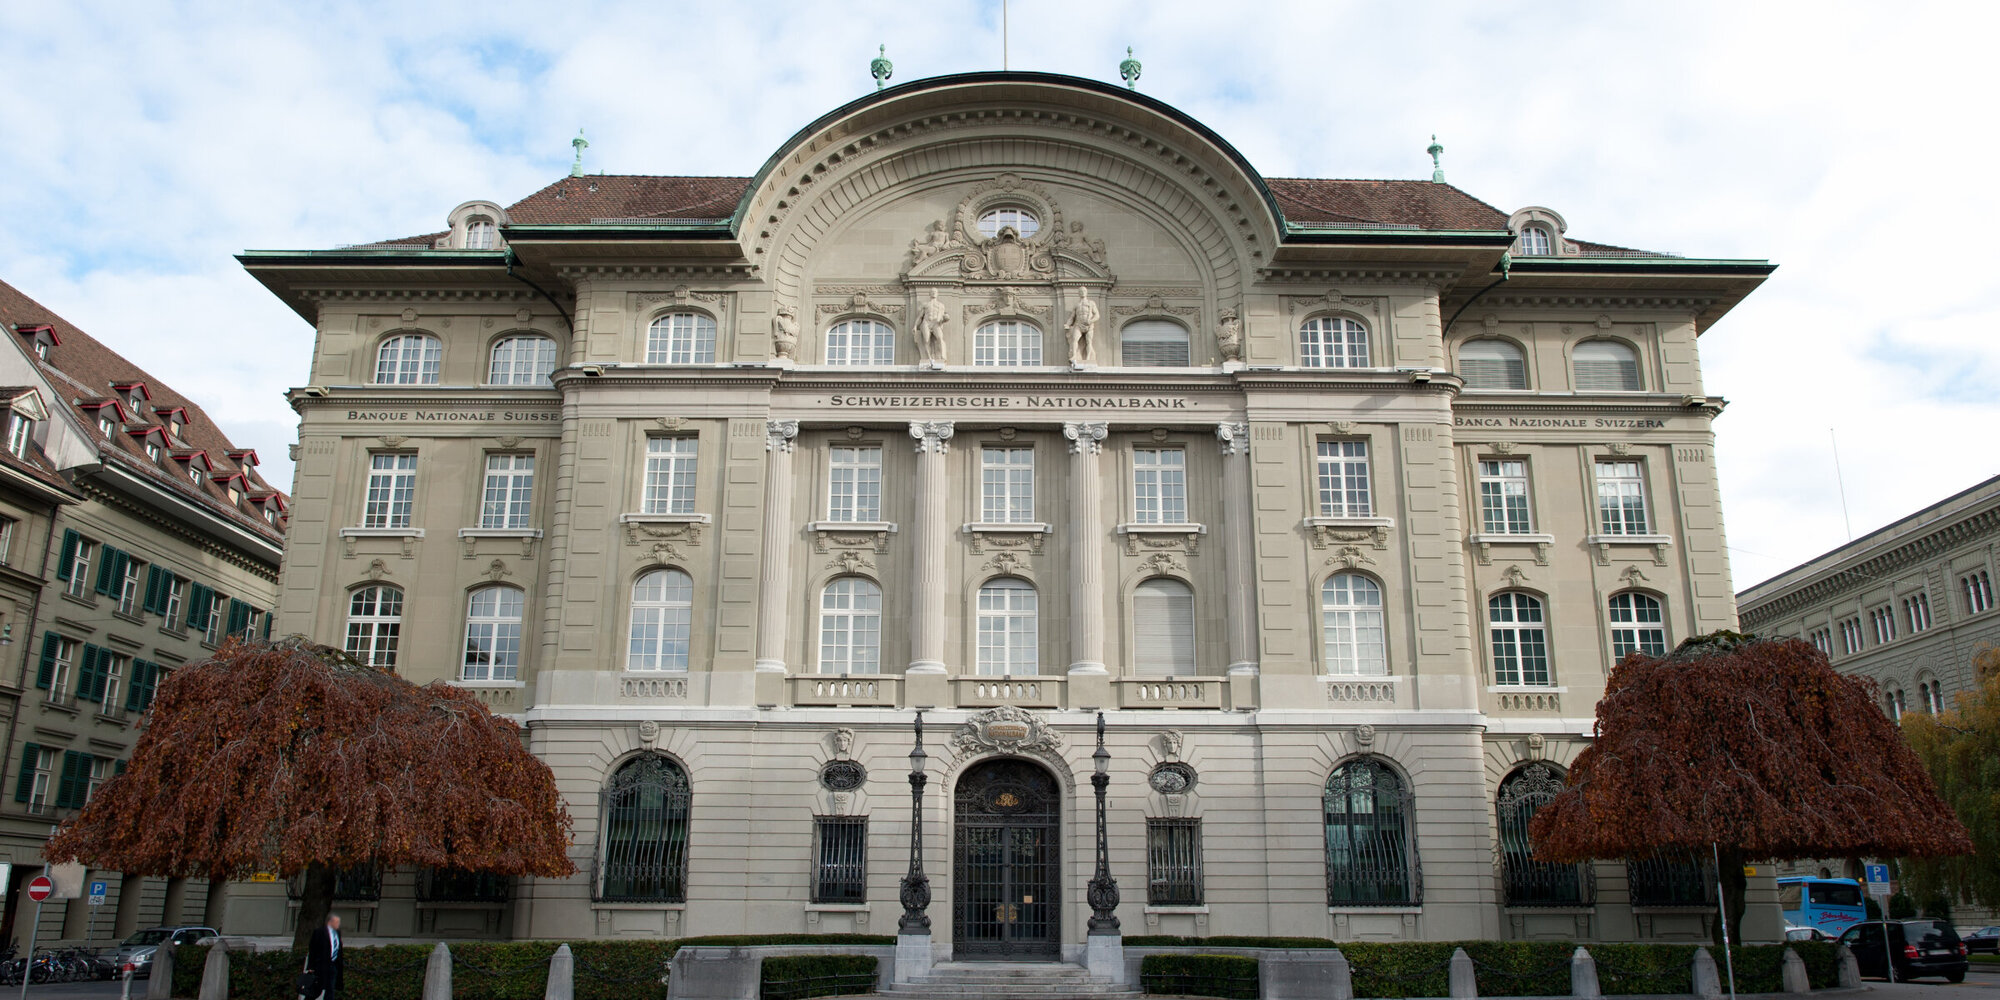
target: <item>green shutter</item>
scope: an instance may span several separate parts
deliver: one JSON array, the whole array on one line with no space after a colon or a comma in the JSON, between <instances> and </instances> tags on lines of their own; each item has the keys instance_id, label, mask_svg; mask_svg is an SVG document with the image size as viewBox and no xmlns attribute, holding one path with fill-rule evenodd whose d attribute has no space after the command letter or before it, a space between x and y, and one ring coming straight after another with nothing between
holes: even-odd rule
<instances>
[{"instance_id":1,"label":"green shutter","mask_svg":"<svg viewBox=\"0 0 2000 1000\"><path fill-rule=\"evenodd\" d=\"M262 637L266 642L270 641L272 630L272 620L274 616L273 612L267 612L263 620Z\"/></svg>"},{"instance_id":2,"label":"green shutter","mask_svg":"<svg viewBox=\"0 0 2000 1000\"><path fill-rule=\"evenodd\" d=\"M127 770L127 761L124 759L116 759L114 766L114 776L121 776Z\"/></svg>"},{"instance_id":3,"label":"green shutter","mask_svg":"<svg viewBox=\"0 0 2000 1000\"><path fill-rule=\"evenodd\" d=\"M134 659L132 668L133 672L126 699L126 709L131 712L144 712L150 705L156 689L160 668L158 664L148 661Z\"/></svg>"},{"instance_id":4,"label":"green shutter","mask_svg":"<svg viewBox=\"0 0 2000 1000\"><path fill-rule=\"evenodd\" d=\"M72 529L65 529L57 570L57 577L64 582L70 580L72 574L71 569L74 557L80 538L78 532Z\"/></svg>"},{"instance_id":5,"label":"green shutter","mask_svg":"<svg viewBox=\"0 0 2000 1000\"><path fill-rule=\"evenodd\" d=\"M148 568L146 589L142 609L147 613L163 614L161 599L165 572L161 567L153 566Z\"/></svg>"},{"instance_id":6,"label":"green shutter","mask_svg":"<svg viewBox=\"0 0 2000 1000\"><path fill-rule=\"evenodd\" d=\"M76 696L79 701L87 702L97 695L93 695L92 689L97 679L99 648L90 644L84 644L80 655L75 688Z\"/></svg>"},{"instance_id":7,"label":"green shutter","mask_svg":"<svg viewBox=\"0 0 2000 1000\"><path fill-rule=\"evenodd\" d=\"M100 545L98 554L97 575L94 589L96 593L109 596L111 592L113 565L116 556L120 554L116 549L108 545Z\"/></svg>"},{"instance_id":8,"label":"green shutter","mask_svg":"<svg viewBox=\"0 0 2000 1000\"><path fill-rule=\"evenodd\" d=\"M45 634L36 687L43 689L49 689L53 679L56 661L60 647L61 637L52 631Z\"/></svg>"},{"instance_id":9,"label":"green shutter","mask_svg":"<svg viewBox=\"0 0 2000 1000\"><path fill-rule=\"evenodd\" d=\"M197 632L205 631L210 613L213 593L208 587L198 584L193 584L190 589L186 622L188 628Z\"/></svg>"},{"instance_id":10,"label":"green shutter","mask_svg":"<svg viewBox=\"0 0 2000 1000\"><path fill-rule=\"evenodd\" d=\"M64 755L56 803L57 808L79 808L87 796L87 787L91 759L90 755L73 751L64 751Z\"/></svg>"},{"instance_id":11,"label":"green shutter","mask_svg":"<svg viewBox=\"0 0 2000 1000\"><path fill-rule=\"evenodd\" d=\"M40 748L37 744L30 742L24 744L21 770L17 780L16 802L27 803L31 797Z\"/></svg>"},{"instance_id":12,"label":"green shutter","mask_svg":"<svg viewBox=\"0 0 2000 1000\"><path fill-rule=\"evenodd\" d=\"M229 602L226 623L226 630L229 635L241 635L248 627L253 608L246 603L232 598Z\"/></svg>"}]
</instances>

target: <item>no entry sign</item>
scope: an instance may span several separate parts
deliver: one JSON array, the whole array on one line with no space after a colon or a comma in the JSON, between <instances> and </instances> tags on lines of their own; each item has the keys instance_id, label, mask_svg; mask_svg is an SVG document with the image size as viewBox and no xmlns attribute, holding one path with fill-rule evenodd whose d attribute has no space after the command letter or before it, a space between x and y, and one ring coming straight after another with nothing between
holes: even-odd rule
<instances>
[{"instance_id":1,"label":"no entry sign","mask_svg":"<svg viewBox=\"0 0 2000 1000\"><path fill-rule=\"evenodd\" d=\"M33 901L40 902L46 899L52 894L54 887L52 881L46 876L38 875L29 882L27 888L27 894Z\"/></svg>"}]
</instances>

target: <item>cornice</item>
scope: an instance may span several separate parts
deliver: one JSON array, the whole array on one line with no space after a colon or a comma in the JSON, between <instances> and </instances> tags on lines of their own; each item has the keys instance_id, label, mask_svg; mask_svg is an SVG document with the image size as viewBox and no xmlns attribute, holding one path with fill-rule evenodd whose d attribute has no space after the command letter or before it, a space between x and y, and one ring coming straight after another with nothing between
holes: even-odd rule
<instances>
[{"instance_id":1,"label":"cornice","mask_svg":"<svg viewBox=\"0 0 2000 1000\"><path fill-rule=\"evenodd\" d=\"M373 286L369 287L300 287L293 294L304 300L317 303L342 302L401 302L406 301L468 303L484 302L511 303L531 301L540 298L534 291L518 287L405 288Z\"/></svg>"},{"instance_id":2,"label":"cornice","mask_svg":"<svg viewBox=\"0 0 2000 1000\"><path fill-rule=\"evenodd\" d=\"M571 263L556 265L554 269L559 277L575 280L608 277L652 278L663 277L720 277L747 281L757 279L761 268L752 264L712 264L692 265L670 264L578 264Z\"/></svg>"},{"instance_id":3,"label":"cornice","mask_svg":"<svg viewBox=\"0 0 2000 1000\"><path fill-rule=\"evenodd\" d=\"M1341 282L1357 282L1388 285L1409 285L1420 286L1432 291L1455 284L1460 280L1462 269L1448 268L1411 268L1336 266L1322 267L1300 266L1270 266L1254 269L1259 282L1274 284Z\"/></svg>"},{"instance_id":4,"label":"cornice","mask_svg":"<svg viewBox=\"0 0 2000 1000\"><path fill-rule=\"evenodd\" d=\"M1722 300L1720 296L1557 292L1553 291L1497 291L1479 299L1481 307L1504 308L1628 309L1699 312Z\"/></svg>"},{"instance_id":5,"label":"cornice","mask_svg":"<svg viewBox=\"0 0 2000 1000\"><path fill-rule=\"evenodd\" d=\"M1746 628L1780 619L1806 607L1824 602L1845 592L1881 584L1884 578L1913 564L1929 560L1969 542L2000 532L2000 506L1989 506L1972 512L1901 542L1878 554L1848 565L1823 571L1821 575L1752 604L1739 605L1739 617Z\"/></svg>"},{"instance_id":6,"label":"cornice","mask_svg":"<svg viewBox=\"0 0 2000 1000\"><path fill-rule=\"evenodd\" d=\"M1453 402L1454 412L1494 410L1515 413L1572 414L1580 410L1592 413L1622 413L1716 416L1728 403L1720 397L1694 397L1677 394L1652 393L1640 395L1622 394L1595 394L1554 397L1530 394L1515 396L1471 395L1460 394Z\"/></svg>"},{"instance_id":7,"label":"cornice","mask_svg":"<svg viewBox=\"0 0 2000 1000\"><path fill-rule=\"evenodd\" d=\"M489 407L499 405L560 407L561 398L547 390L453 387L430 392L414 392L400 386L385 390L370 386L336 386L305 386L287 390L286 399L295 410L363 405L371 407L398 406L422 407L469 406Z\"/></svg>"},{"instance_id":8,"label":"cornice","mask_svg":"<svg viewBox=\"0 0 2000 1000\"><path fill-rule=\"evenodd\" d=\"M239 550L216 541L162 516L148 507L85 478L78 481L77 486L87 499L136 519L194 546L206 553L248 572L275 585L278 581L279 564L275 561L269 564L247 557ZM275 589L271 595L275 602Z\"/></svg>"}]
</instances>

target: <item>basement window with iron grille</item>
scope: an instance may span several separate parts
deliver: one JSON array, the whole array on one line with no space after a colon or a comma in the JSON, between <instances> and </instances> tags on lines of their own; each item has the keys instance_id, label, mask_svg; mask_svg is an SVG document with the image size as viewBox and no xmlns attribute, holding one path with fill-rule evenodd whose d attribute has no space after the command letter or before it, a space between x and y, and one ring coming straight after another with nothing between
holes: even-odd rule
<instances>
[{"instance_id":1,"label":"basement window with iron grille","mask_svg":"<svg viewBox=\"0 0 2000 1000\"><path fill-rule=\"evenodd\" d=\"M812 896L813 903L858 903L866 901L866 817L820 817L816 819L814 855L816 859Z\"/></svg>"},{"instance_id":2,"label":"basement window with iron grille","mask_svg":"<svg viewBox=\"0 0 2000 1000\"><path fill-rule=\"evenodd\" d=\"M1147 832L1148 858L1148 904L1158 906L1199 906L1204 902L1200 819L1156 819L1148 819Z\"/></svg>"}]
</instances>

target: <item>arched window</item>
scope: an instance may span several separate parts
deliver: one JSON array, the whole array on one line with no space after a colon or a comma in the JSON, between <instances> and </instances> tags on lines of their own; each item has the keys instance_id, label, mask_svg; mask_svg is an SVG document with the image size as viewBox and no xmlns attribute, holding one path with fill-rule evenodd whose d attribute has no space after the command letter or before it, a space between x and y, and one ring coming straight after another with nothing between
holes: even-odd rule
<instances>
[{"instance_id":1,"label":"arched window","mask_svg":"<svg viewBox=\"0 0 2000 1000\"><path fill-rule=\"evenodd\" d=\"M524 597L522 589L505 586L488 586L472 592L468 603L465 648L461 681L513 681L517 679L521 650Z\"/></svg>"},{"instance_id":2,"label":"arched window","mask_svg":"<svg viewBox=\"0 0 2000 1000\"><path fill-rule=\"evenodd\" d=\"M1155 578L1139 583L1133 597L1133 614L1135 645L1135 672L1140 674L1185 676L1196 673L1194 634L1194 602L1191 589L1179 580Z\"/></svg>"},{"instance_id":3,"label":"arched window","mask_svg":"<svg viewBox=\"0 0 2000 1000\"><path fill-rule=\"evenodd\" d=\"M1521 349L1511 342L1498 339L1482 339L1465 342L1459 349L1459 372L1467 388L1521 390L1527 388L1526 367Z\"/></svg>"},{"instance_id":4,"label":"arched window","mask_svg":"<svg viewBox=\"0 0 2000 1000\"><path fill-rule=\"evenodd\" d=\"M404 385L436 384L440 381L441 359L441 343L437 338L422 334L403 334L384 341L378 350L375 383Z\"/></svg>"},{"instance_id":5,"label":"arched window","mask_svg":"<svg viewBox=\"0 0 2000 1000\"><path fill-rule=\"evenodd\" d=\"M685 572L661 568L642 575L633 584L630 628L626 669L634 671L669 671L686 672L689 668L692 615L692 580Z\"/></svg>"},{"instance_id":6,"label":"arched window","mask_svg":"<svg viewBox=\"0 0 2000 1000\"><path fill-rule=\"evenodd\" d=\"M369 665L392 669L396 666L403 606L403 591L393 586L379 585L364 587L353 591L350 597L345 649L348 654Z\"/></svg>"},{"instance_id":7,"label":"arched window","mask_svg":"<svg viewBox=\"0 0 2000 1000\"><path fill-rule=\"evenodd\" d=\"M476 216L467 220L465 232L465 248L471 250L486 250L495 248L497 238L497 229L492 219Z\"/></svg>"},{"instance_id":8,"label":"arched window","mask_svg":"<svg viewBox=\"0 0 2000 1000\"><path fill-rule=\"evenodd\" d=\"M1523 256L1542 256L1551 255L1553 248L1552 238L1549 229L1536 225L1530 225L1521 227L1517 240L1517 254Z\"/></svg>"},{"instance_id":9,"label":"arched window","mask_svg":"<svg viewBox=\"0 0 2000 1000\"><path fill-rule=\"evenodd\" d=\"M819 672L830 674L874 674L880 672L880 647L882 595L878 585L861 577L841 577L830 582L822 593L821 610Z\"/></svg>"},{"instance_id":10,"label":"arched window","mask_svg":"<svg viewBox=\"0 0 2000 1000\"><path fill-rule=\"evenodd\" d=\"M1343 675L1385 676L1387 672L1381 590L1373 580L1356 573L1339 573L1328 578L1322 588L1323 638L1327 673Z\"/></svg>"},{"instance_id":11,"label":"arched window","mask_svg":"<svg viewBox=\"0 0 2000 1000\"><path fill-rule=\"evenodd\" d=\"M1183 367L1190 365L1190 335L1186 326L1167 320L1137 320L1126 325L1120 330L1121 346L1121 363L1126 366Z\"/></svg>"},{"instance_id":12,"label":"arched window","mask_svg":"<svg viewBox=\"0 0 2000 1000\"><path fill-rule=\"evenodd\" d=\"M705 314L686 312L666 314L657 318L650 324L647 338L646 361L653 364L709 364L715 362L716 321Z\"/></svg>"},{"instance_id":13,"label":"arched window","mask_svg":"<svg viewBox=\"0 0 2000 1000\"><path fill-rule=\"evenodd\" d=\"M1370 364L1367 330L1360 322L1347 317L1323 316L1307 320L1300 328L1300 358L1302 366L1322 368L1343 368L1366 367Z\"/></svg>"},{"instance_id":14,"label":"arched window","mask_svg":"<svg viewBox=\"0 0 2000 1000\"><path fill-rule=\"evenodd\" d=\"M1528 594L1509 592L1493 596L1489 601L1489 622L1495 685L1526 685L1545 686L1551 684L1542 601Z\"/></svg>"},{"instance_id":15,"label":"arched window","mask_svg":"<svg viewBox=\"0 0 2000 1000\"><path fill-rule=\"evenodd\" d=\"M983 675L1038 674L1038 621L1037 594L1032 585L1020 579L1003 578L990 581L980 588L977 597L977 627L978 631L977 672Z\"/></svg>"},{"instance_id":16,"label":"arched window","mask_svg":"<svg viewBox=\"0 0 2000 1000\"><path fill-rule=\"evenodd\" d=\"M1534 860L1528 832L1529 823L1536 812L1559 794L1565 784L1559 768L1538 761L1517 770L1501 783L1497 800L1498 823L1502 856L1502 879L1505 906L1549 906L1578 905L1585 902L1582 866L1555 864Z\"/></svg>"},{"instance_id":17,"label":"arched window","mask_svg":"<svg viewBox=\"0 0 2000 1000\"><path fill-rule=\"evenodd\" d=\"M1042 333L1035 325L1022 321L1002 320L981 324L975 332L973 363L978 366L1036 366L1042 364Z\"/></svg>"},{"instance_id":18,"label":"arched window","mask_svg":"<svg viewBox=\"0 0 2000 1000\"><path fill-rule=\"evenodd\" d=\"M1628 653L1637 652L1650 657L1666 656L1666 638L1661 604L1657 599L1641 593L1620 593L1612 596L1607 603L1614 661L1621 661Z\"/></svg>"},{"instance_id":19,"label":"arched window","mask_svg":"<svg viewBox=\"0 0 2000 1000\"><path fill-rule=\"evenodd\" d=\"M825 341L824 364L840 366L891 365L895 361L895 335L893 329L884 323L865 319L853 319L837 323L828 329Z\"/></svg>"},{"instance_id":20,"label":"arched window","mask_svg":"<svg viewBox=\"0 0 2000 1000\"><path fill-rule=\"evenodd\" d=\"M1415 905L1422 900L1410 835L1411 799L1406 785L1391 767L1376 759L1358 758L1336 767L1328 780L1323 799L1327 893L1329 906L1383 905Z\"/></svg>"},{"instance_id":21,"label":"arched window","mask_svg":"<svg viewBox=\"0 0 2000 1000\"><path fill-rule=\"evenodd\" d=\"M1021 239L1026 240L1036 235L1039 231L1040 224L1036 215L1026 209L1016 206L1004 206L990 209L981 214L977 224L981 235L986 239L996 238L1003 227L1014 228Z\"/></svg>"},{"instance_id":22,"label":"arched window","mask_svg":"<svg viewBox=\"0 0 2000 1000\"><path fill-rule=\"evenodd\" d=\"M494 344L491 355L488 382L494 385L546 385L556 365L556 344L551 338L538 336L511 336L500 340Z\"/></svg>"},{"instance_id":23,"label":"arched window","mask_svg":"<svg viewBox=\"0 0 2000 1000\"><path fill-rule=\"evenodd\" d=\"M600 901L685 902L691 792L687 777L678 765L664 756L647 753L619 767L601 793L600 812L602 828Z\"/></svg>"},{"instance_id":24,"label":"arched window","mask_svg":"<svg viewBox=\"0 0 2000 1000\"><path fill-rule=\"evenodd\" d=\"M1642 388L1638 363L1632 347L1613 341L1597 340L1576 345L1572 355L1575 389L1581 392L1612 391L1637 391Z\"/></svg>"}]
</instances>

